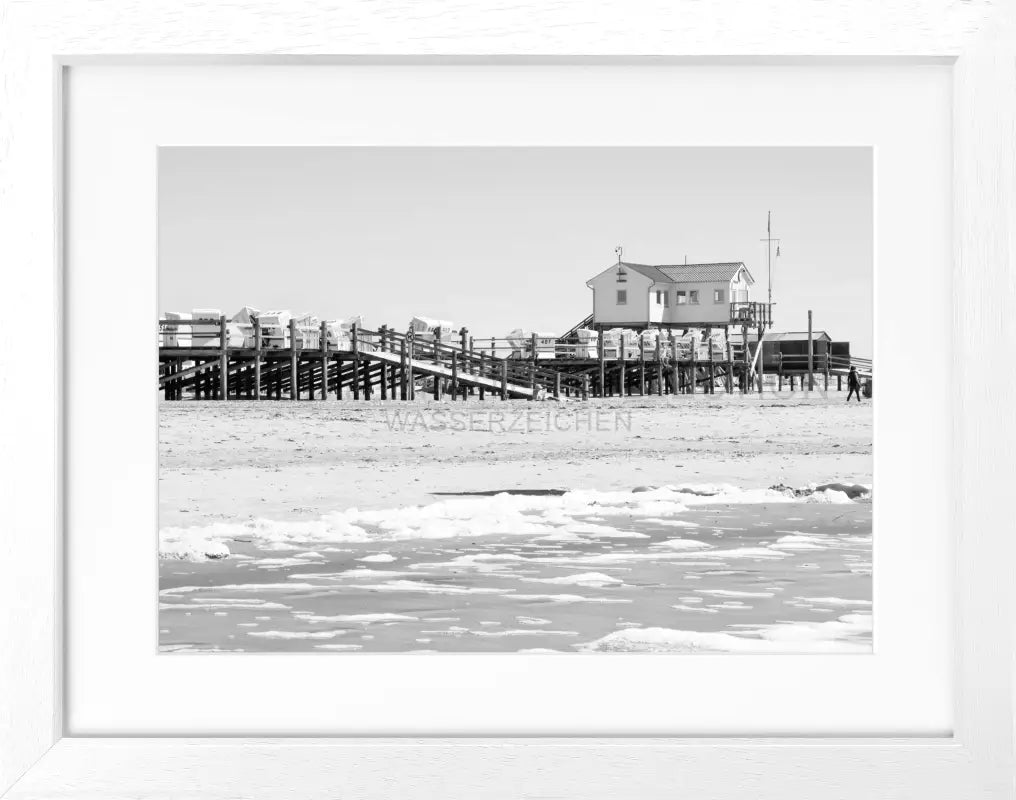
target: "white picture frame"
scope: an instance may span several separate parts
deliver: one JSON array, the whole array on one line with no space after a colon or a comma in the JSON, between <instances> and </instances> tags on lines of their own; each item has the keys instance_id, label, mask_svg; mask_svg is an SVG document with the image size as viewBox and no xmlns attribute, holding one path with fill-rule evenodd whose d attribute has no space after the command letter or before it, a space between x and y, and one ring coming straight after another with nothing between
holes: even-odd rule
<instances>
[{"instance_id":1,"label":"white picture frame","mask_svg":"<svg viewBox=\"0 0 1016 800\"><path fill-rule=\"evenodd\" d=\"M1012 521L1003 504L1012 473L1007 443L1016 440L1009 401L1016 388L1009 362L1016 259L1016 8L989 0L841 0L820 4L804 0L676 2L634 7L618 2L513 5L481 2L453 10L429 1L412 6L354 1L324 12L307 0L282 5L251 0L209 7L115 1L79 6L40 2L7 8L0 47L0 252L7 309L0 325L0 508L5 509L0 539L0 787L10 798L228 796L568 797L937 798L1013 797ZM552 61L669 59L744 63L913 60L952 63L954 101L954 283L953 346L935 391L949 391L955 411L952 435L956 557L955 640L957 647L955 732L950 739L289 739L88 738L64 736L63 616L62 287L62 89L64 69L85 59L190 59L210 66L227 58L262 59L276 57L325 60L337 54L366 60ZM35 330L31 351L17 347L21 331Z\"/></svg>"}]
</instances>

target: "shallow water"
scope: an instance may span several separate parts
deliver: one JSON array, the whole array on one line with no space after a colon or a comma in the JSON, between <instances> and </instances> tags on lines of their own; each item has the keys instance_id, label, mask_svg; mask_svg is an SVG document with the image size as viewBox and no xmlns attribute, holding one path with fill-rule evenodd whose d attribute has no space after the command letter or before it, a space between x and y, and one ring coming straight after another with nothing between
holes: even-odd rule
<instances>
[{"instance_id":1,"label":"shallow water","mask_svg":"<svg viewBox=\"0 0 1016 800\"><path fill-rule=\"evenodd\" d=\"M233 539L229 559L202 561L162 561L160 584L160 649L166 652L515 652L866 652L871 650L871 597L872 507L870 502L826 503L706 503L673 512L664 508L657 517L615 506L571 515L561 528L534 532L368 542L273 542L271 548Z\"/></svg>"}]
</instances>

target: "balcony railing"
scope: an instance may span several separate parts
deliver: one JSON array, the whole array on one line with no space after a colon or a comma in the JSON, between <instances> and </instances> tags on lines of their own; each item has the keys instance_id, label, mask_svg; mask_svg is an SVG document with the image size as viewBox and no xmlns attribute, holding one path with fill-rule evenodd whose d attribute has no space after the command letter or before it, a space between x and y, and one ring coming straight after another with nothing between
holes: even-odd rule
<instances>
[{"instance_id":1,"label":"balcony railing","mask_svg":"<svg viewBox=\"0 0 1016 800\"><path fill-rule=\"evenodd\" d=\"M772 323L771 304L759 302L731 302L730 307L730 323L745 324L752 327L763 325L769 327Z\"/></svg>"}]
</instances>

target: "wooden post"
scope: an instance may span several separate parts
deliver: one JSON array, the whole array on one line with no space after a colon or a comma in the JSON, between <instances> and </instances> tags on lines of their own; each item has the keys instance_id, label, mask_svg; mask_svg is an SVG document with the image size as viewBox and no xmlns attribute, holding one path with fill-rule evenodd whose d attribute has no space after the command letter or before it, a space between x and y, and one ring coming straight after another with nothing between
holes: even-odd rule
<instances>
[{"instance_id":1,"label":"wooden post","mask_svg":"<svg viewBox=\"0 0 1016 800\"><path fill-rule=\"evenodd\" d=\"M223 401L228 400L228 369L227 332L226 317L220 314L219 323L220 351L219 360L220 364L219 399Z\"/></svg>"},{"instance_id":2,"label":"wooden post","mask_svg":"<svg viewBox=\"0 0 1016 800\"><path fill-rule=\"evenodd\" d=\"M707 341L709 370L709 380L707 386L707 394L715 394L715 373L714 356L712 344L711 328L707 327L705 333L705 341Z\"/></svg>"},{"instance_id":3,"label":"wooden post","mask_svg":"<svg viewBox=\"0 0 1016 800\"><path fill-rule=\"evenodd\" d=\"M404 401L408 400L407 371L407 343L404 337L400 344L400 365L399 369L400 391L400 399Z\"/></svg>"},{"instance_id":4,"label":"wooden post","mask_svg":"<svg viewBox=\"0 0 1016 800\"><path fill-rule=\"evenodd\" d=\"M777 387L778 391L782 391L783 373L783 356L782 351L777 354Z\"/></svg>"},{"instance_id":5,"label":"wooden post","mask_svg":"<svg viewBox=\"0 0 1016 800\"><path fill-rule=\"evenodd\" d=\"M359 373L359 339L358 326L353 322L350 330L352 361L351 386L354 400L360 400Z\"/></svg>"},{"instance_id":6,"label":"wooden post","mask_svg":"<svg viewBox=\"0 0 1016 800\"><path fill-rule=\"evenodd\" d=\"M621 397L625 396L626 384L626 366L625 362L627 357L625 337L623 331L620 336L618 350L618 363L619 367L618 376L618 392Z\"/></svg>"},{"instance_id":7,"label":"wooden post","mask_svg":"<svg viewBox=\"0 0 1016 800\"><path fill-rule=\"evenodd\" d=\"M813 346L812 311L810 309L808 312L808 391L814 391L814 369Z\"/></svg>"},{"instance_id":8,"label":"wooden post","mask_svg":"<svg viewBox=\"0 0 1016 800\"><path fill-rule=\"evenodd\" d=\"M829 356L828 349L824 357L824 389L827 393L829 389L830 368L829 370Z\"/></svg>"},{"instance_id":9,"label":"wooden post","mask_svg":"<svg viewBox=\"0 0 1016 800\"><path fill-rule=\"evenodd\" d=\"M458 392L459 388L458 381L458 353L454 351L451 354L451 397L452 401L458 400Z\"/></svg>"},{"instance_id":10,"label":"wooden post","mask_svg":"<svg viewBox=\"0 0 1016 800\"><path fill-rule=\"evenodd\" d=\"M298 355L296 347L297 341L297 332L295 319L291 318L289 322L290 348L290 379L291 383L290 394L292 400L299 400L298 367Z\"/></svg>"},{"instance_id":11,"label":"wooden post","mask_svg":"<svg viewBox=\"0 0 1016 800\"><path fill-rule=\"evenodd\" d=\"M645 354L644 342L641 335L640 335L638 343L639 347L639 371L640 397L644 397L646 393Z\"/></svg>"},{"instance_id":12,"label":"wooden post","mask_svg":"<svg viewBox=\"0 0 1016 800\"><path fill-rule=\"evenodd\" d=\"M654 356L656 364L656 392L657 396L662 396L663 392L663 375L662 352L662 344L661 340L662 334L662 329L658 331L654 352Z\"/></svg>"},{"instance_id":13,"label":"wooden post","mask_svg":"<svg viewBox=\"0 0 1016 800\"><path fill-rule=\"evenodd\" d=\"M479 376L483 378L487 378L486 371L487 373L486 364L486 358L485 351L481 351L479 357ZM479 386L479 397L480 401L483 401L485 397L485 389L482 383ZM472 341L471 339L470 344L472 349Z\"/></svg>"},{"instance_id":14,"label":"wooden post","mask_svg":"<svg viewBox=\"0 0 1016 800\"><path fill-rule=\"evenodd\" d=\"M553 394L555 399L559 399L561 392L561 372L555 372L555 376Z\"/></svg>"},{"instance_id":15,"label":"wooden post","mask_svg":"<svg viewBox=\"0 0 1016 800\"><path fill-rule=\"evenodd\" d=\"M262 345L261 324L259 318L255 317L253 321L254 329L254 348L255 352L254 367L254 400L261 400L262 364Z\"/></svg>"},{"instance_id":16,"label":"wooden post","mask_svg":"<svg viewBox=\"0 0 1016 800\"><path fill-rule=\"evenodd\" d=\"M582 378L582 382L581 395L583 400L589 400L589 377L588 373L583 373Z\"/></svg>"},{"instance_id":17,"label":"wooden post","mask_svg":"<svg viewBox=\"0 0 1016 800\"><path fill-rule=\"evenodd\" d=\"M680 382L679 353L677 338L672 336L671 341L671 364L672 368L671 379L671 394L677 394L681 391Z\"/></svg>"},{"instance_id":18,"label":"wooden post","mask_svg":"<svg viewBox=\"0 0 1016 800\"><path fill-rule=\"evenodd\" d=\"M466 366L467 372L474 375L477 374L477 367L474 358L474 341L472 336L469 336L468 341L468 355L466 361ZM476 393L476 388L471 386L465 388L464 391L471 395ZM482 392L482 385L481 387L481 394Z\"/></svg>"},{"instance_id":19,"label":"wooden post","mask_svg":"<svg viewBox=\"0 0 1016 800\"><path fill-rule=\"evenodd\" d=\"M387 362L382 358L380 361L380 396L381 400L388 400L388 385L389 379ZM381 325L379 331L380 339L379 346L379 350L382 354L387 352L388 325Z\"/></svg>"},{"instance_id":20,"label":"wooden post","mask_svg":"<svg viewBox=\"0 0 1016 800\"><path fill-rule=\"evenodd\" d=\"M406 333L407 351L407 394L409 400L415 400L415 381L413 367L413 363L415 356L415 333L411 331Z\"/></svg>"},{"instance_id":21,"label":"wooden post","mask_svg":"<svg viewBox=\"0 0 1016 800\"><path fill-rule=\"evenodd\" d=\"M598 349L599 371L599 397L604 397L606 393L605 366L605 353L604 332L602 326L598 330Z\"/></svg>"},{"instance_id":22,"label":"wooden post","mask_svg":"<svg viewBox=\"0 0 1016 800\"><path fill-rule=\"evenodd\" d=\"M320 325L320 338L321 362L322 375L321 386L321 400L328 400L328 372L329 360L327 334L327 324L323 320Z\"/></svg>"},{"instance_id":23,"label":"wooden post","mask_svg":"<svg viewBox=\"0 0 1016 800\"><path fill-rule=\"evenodd\" d=\"M698 351L698 341L697 336L693 334L690 344L690 364L689 371L688 394L695 394L696 390L697 367Z\"/></svg>"},{"instance_id":24,"label":"wooden post","mask_svg":"<svg viewBox=\"0 0 1016 800\"><path fill-rule=\"evenodd\" d=\"M842 376L839 374L837 374L837 391L840 392L842 391Z\"/></svg>"},{"instance_id":25,"label":"wooden post","mask_svg":"<svg viewBox=\"0 0 1016 800\"><path fill-rule=\"evenodd\" d=\"M743 371L742 380L740 381L742 394L746 394L750 387L750 349L748 345L748 327L746 322L742 326L743 354Z\"/></svg>"},{"instance_id":26,"label":"wooden post","mask_svg":"<svg viewBox=\"0 0 1016 800\"><path fill-rule=\"evenodd\" d=\"M733 367L731 344L729 338L729 325L724 327L726 374L725 386L727 394L733 393L734 372Z\"/></svg>"},{"instance_id":27,"label":"wooden post","mask_svg":"<svg viewBox=\"0 0 1016 800\"><path fill-rule=\"evenodd\" d=\"M756 372L757 376L758 392L761 396L763 392L764 382L764 352L763 345L764 323L761 323L758 328L757 359L758 368Z\"/></svg>"},{"instance_id":28,"label":"wooden post","mask_svg":"<svg viewBox=\"0 0 1016 800\"><path fill-rule=\"evenodd\" d=\"M501 362L501 373L500 377L501 381L501 399L505 402L508 398L507 382L508 364L506 359Z\"/></svg>"},{"instance_id":29,"label":"wooden post","mask_svg":"<svg viewBox=\"0 0 1016 800\"><path fill-rule=\"evenodd\" d=\"M790 381L790 390L792 393L795 389L795 377L793 373L792 372L789 379Z\"/></svg>"}]
</instances>

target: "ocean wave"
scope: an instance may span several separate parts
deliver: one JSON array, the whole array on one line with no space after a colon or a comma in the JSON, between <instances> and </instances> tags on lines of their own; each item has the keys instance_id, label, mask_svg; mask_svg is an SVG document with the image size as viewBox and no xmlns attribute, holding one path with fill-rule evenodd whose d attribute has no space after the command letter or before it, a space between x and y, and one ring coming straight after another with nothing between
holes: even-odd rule
<instances>
[{"instance_id":1,"label":"ocean wave","mask_svg":"<svg viewBox=\"0 0 1016 800\"><path fill-rule=\"evenodd\" d=\"M678 516L693 506L708 504L739 504L813 502L853 502L847 494L828 485L812 489L792 490L780 486L767 489L743 489L725 484L707 485L673 485L629 491L573 490L560 495L539 496L501 494L490 497L458 497L420 506L374 510L349 509L330 513L315 520L284 521L264 519L190 527L166 527L160 530L160 557L167 559L199 560L229 557L231 542L251 542L263 549L293 549L317 543L374 543L498 535L517 535L567 538L603 536L641 538L645 534L620 532L616 527L590 522L591 517L601 520L617 517L692 527ZM387 562L391 554L379 553L361 560ZM263 566L277 565L261 560Z\"/></svg>"},{"instance_id":2,"label":"ocean wave","mask_svg":"<svg viewBox=\"0 0 1016 800\"><path fill-rule=\"evenodd\" d=\"M820 622L790 622L765 625L732 633L722 631L704 632L655 627L645 628L629 628L613 632L597 640L576 647L581 650L589 652L722 653L764 654L859 653L871 652L872 615L858 613L844 615L835 620Z\"/></svg>"}]
</instances>

